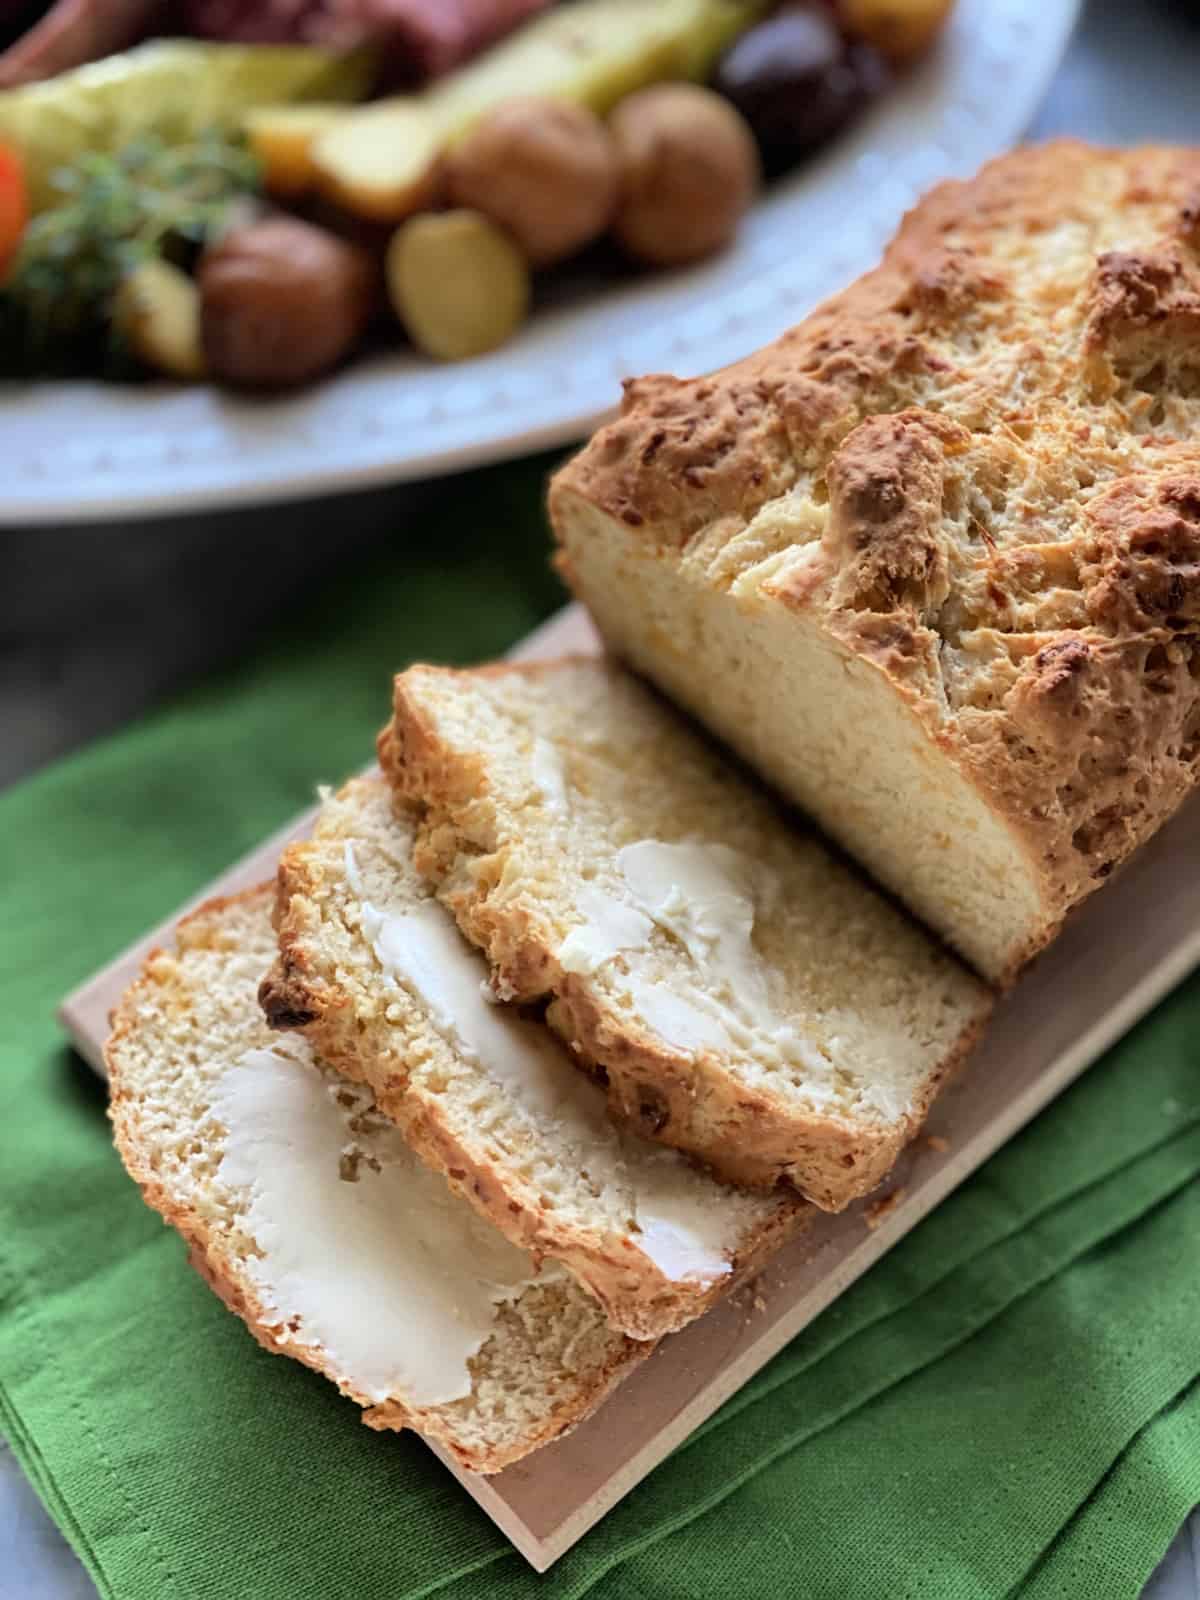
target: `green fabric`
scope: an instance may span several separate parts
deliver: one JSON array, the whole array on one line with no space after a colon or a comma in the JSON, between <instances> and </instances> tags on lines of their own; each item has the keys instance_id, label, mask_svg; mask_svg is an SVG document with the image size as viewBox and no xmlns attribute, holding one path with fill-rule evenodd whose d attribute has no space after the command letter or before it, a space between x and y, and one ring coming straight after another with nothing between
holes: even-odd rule
<instances>
[{"instance_id":1,"label":"green fabric","mask_svg":"<svg viewBox=\"0 0 1200 1600\"><path fill-rule=\"evenodd\" d=\"M434 538L401 528L370 564L330 585L247 661L121 734L0 795L0 1004L6 1023L0 1058L8 1109L0 1139L0 1423L48 1506L106 1594L132 1600L372 1596L507 1600L536 1594L604 1600L786 1595L853 1599L1135 1596L1200 1490L1200 977L1194 977L748 1385L544 1578L537 1579L415 1438L372 1435L327 1383L260 1350L185 1265L181 1243L143 1207L109 1147L102 1089L63 1045L52 1011L62 993L301 806L314 786L363 764L386 709L389 671L413 656L467 660L500 652L558 602L545 562L537 462L469 478L440 494Z\"/></svg>"}]
</instances>

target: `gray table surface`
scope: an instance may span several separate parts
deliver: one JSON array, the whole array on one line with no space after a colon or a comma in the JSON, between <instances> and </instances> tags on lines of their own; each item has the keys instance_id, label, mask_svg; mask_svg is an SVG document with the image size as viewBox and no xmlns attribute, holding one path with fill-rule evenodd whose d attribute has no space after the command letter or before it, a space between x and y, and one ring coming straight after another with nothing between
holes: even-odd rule
<instances>
[{"instance_id":1,"label":"gray table surface","mask_svg":"<svg viewBox=\"0 0 1200 1600\"><path fill-rule=\"evenodd\" d=\"M206 670L237 656L266 622L335 563L386 535L406 513L415 513L432 490L419 486L286 506L108 528L16 529L0 535L7 581L0 604L0 786L110 729ZM1195 91L1200 60L1200 0L1092 0L1032 132L1036 138L1068 133L1117 144L1148 140L1200 143L1200 102ZM0 1600L85 1600L96 1595L90 1580L43 1510L7 1447L0 1440ZM1145 1600L1200 1600L1200 1510L1180 1533L1146 1591Z\"/></svg>"}]
</instances>

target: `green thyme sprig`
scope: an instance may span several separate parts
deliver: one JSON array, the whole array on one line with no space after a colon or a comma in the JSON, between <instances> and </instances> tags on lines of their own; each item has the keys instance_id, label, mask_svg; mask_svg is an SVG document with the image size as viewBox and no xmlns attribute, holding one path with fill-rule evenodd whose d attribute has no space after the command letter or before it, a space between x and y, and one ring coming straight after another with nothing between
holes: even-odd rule
<instances>
[{"instance_id":1,"label":"green thyme sprig","mask_svg":"<svg viewBox=\"0 0 1200 1600\"><path fill-rule=\"evenodd\" d=\"M91 153L53 175L61 203L38 214L28 225L18 256L0 296L0 366L7 375L84 374L109 377L131 376L137 367L110 315L114 293L127 272L149 257L162 256L188 268L206 242L227 227L232 213L259 189L258 163L243 147L216 133L206 133L183 145L169 145L156 136L143 137L114 155Z\"/></svg>"}]
</instances>

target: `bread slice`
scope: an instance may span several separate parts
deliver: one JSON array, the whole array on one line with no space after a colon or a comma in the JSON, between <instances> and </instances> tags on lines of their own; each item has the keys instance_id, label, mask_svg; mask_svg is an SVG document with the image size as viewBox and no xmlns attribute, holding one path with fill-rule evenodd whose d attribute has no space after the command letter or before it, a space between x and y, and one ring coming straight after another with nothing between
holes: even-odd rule
<instances>
[{"instance_id":1,"label":"bread slice","mask_svg":"<svg viewBox=\"0 0 1200 1600\"><path fill-rule=\"evenodd\" d=\"M549 1018L583 1059L604 1069L613 1113L632 1128L701 1157L728 1179L765 1187L786 1178L822 1208L836 1210L877 1185L920 1123L939 1084L972 1042L989 1008L989 992L811 835L785 823L773 805L662 702L617 668L585 661L460 672L416 666L396 679L394 721L380 741L381 761L400 794L424 808L415 859L470 940L488 953L500 993L526 1003L554 996Z\"/></svg>"},{"instance_id":2,"label":"bread slice","mask_svg":"<svg viewBox=\"0 0 1200 1600\"><path fill-rule=\"evenodd\" d=\"M202 1275L266 1349L290 1355L324 1374L365 1409L364 1422L379 1429L414 1428L442 1445L463 1467L493 1473L574 1426L649 1348L611 1332L593 1302L561 1271L544 1272L482 1221L409 1153L395 1129L374 1108L369 1092L332 1074L300 1040L277 1041L256 1005L256 986L275 949L269 886L202 907L179 926L175 952L155 951L117 1008L105 1053L112 1088L111 1114L118 1150L148 1203L182 1234Z\"/></svg>"},{"instance_id":3,"label":"bread slice","mask_svg":"<svg viewBox=\"0 0 1200 1600\"><path fill-rule=\"evenodd\" d=\"M363 778L324 801L312 839L287 848L280 864L277 914L280 956L259 991L267 1017L280 1027L300 1027L327 1062L371 1087L380 1110L397 1122L412 1147L518 1246L562 1263L602 1303L611 1325L638 1339L654 1339L691 1321L805 1221L811 1210L792 1194L764 1195L728 1188L697 1170L684 1157L616 1128L607 1115L603 1090L580 1072L549 1028L485 997L489 973L485 959L465 941L412 864L414 819L394 809L390 787L380 778Z\"/></svg>"},{"instance_id":4,"label":"bread slice","mask_svg":"<svg viewBox=\"0 0 1200 1600\"><path fill-rule=\"evenodd\" d=\"M1177 808L1200 774L1200 151L1163 149L1105 151L1066 141L1005 155L969 182L941 184L908 216L879 266L765 350L713 376L681 382L661 375L629 384L621 413L556 478L549 497L563 575L588 606L609 648L722 737L987 976L1003 982L1054 935L1065 914Z\"/></svg>"}]
</instances>

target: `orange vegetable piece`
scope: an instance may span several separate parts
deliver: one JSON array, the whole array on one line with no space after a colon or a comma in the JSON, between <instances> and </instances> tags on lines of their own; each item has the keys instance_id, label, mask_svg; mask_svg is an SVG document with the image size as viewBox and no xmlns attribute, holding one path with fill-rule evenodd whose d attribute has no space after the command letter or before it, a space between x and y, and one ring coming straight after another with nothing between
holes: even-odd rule
<instances>
[{"instance_id":1,"label":"orange vegetable piece","mask_svg":"<svg viewBox=\"0 0 1200 1600\"><path fill-rule=\"evenodd\" d=\"M10 148L0 145L0 282L4 278L15 256L28 221L29 213L23 170L17 156Z\"/></svg>"}]
</instances>

